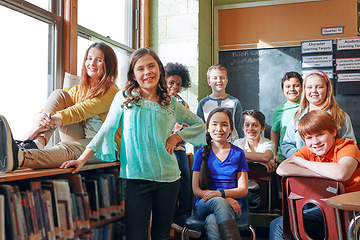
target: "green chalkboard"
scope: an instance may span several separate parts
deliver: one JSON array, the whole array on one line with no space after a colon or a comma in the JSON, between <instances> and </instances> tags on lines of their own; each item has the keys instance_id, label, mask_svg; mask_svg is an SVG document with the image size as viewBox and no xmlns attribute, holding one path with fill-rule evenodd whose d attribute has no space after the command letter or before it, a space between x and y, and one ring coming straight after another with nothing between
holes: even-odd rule
<instances>
[{"instance_id":1,"label":"green chalkboard","mask_svg":"<svg viewBox=\"0 0 360 240\"><path fill-rule=\"evenodd\" d=\"M238 98L241 102L244 109L258 109L263 112L266 117L266 123L271 126L272 114L274 108L278 105L286 101L281 91L281 80L285 73L291 71L298 71L301 75L301 49L299 45L294 47L287 47L260 49L235 50L219 52L219 63L225 66L228 72L228 77L229 81L227 87L227 93Z\"/></svg>"}]
</instances>

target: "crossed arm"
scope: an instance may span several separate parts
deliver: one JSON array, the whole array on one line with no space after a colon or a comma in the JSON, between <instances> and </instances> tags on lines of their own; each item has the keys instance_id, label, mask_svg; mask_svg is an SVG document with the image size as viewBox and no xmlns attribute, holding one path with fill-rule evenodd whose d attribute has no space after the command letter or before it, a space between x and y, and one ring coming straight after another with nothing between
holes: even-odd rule
<instances>
[{"instance_id":1,"label":"crossed arm","mask_svg":"<svg viewBox=\"0 0 360 240\"><path fill-rule=\"evenodd\" d=\"M295 156L291 156L280 164L277 169L277 173L281 176L295 176L316 177L320 177L332 179L338 181L345 181L349 179L357 167L358 161L354 158L347 156L341 158L337 163L319 162L310 161L300 157Z\"/></svg>"}]
</instances>

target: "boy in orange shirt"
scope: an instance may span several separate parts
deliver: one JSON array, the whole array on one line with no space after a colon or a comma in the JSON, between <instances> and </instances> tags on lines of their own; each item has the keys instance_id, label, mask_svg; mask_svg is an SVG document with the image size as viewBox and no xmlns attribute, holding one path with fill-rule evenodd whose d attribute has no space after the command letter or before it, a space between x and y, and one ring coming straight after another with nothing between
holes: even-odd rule
<instances>
[{"instance_id":1,"label":"boy in orange shirt","mask_svg":"<svg viewBox=\"0 0 360 240\"><path fill-rule=\"evenodd\" d=\"M339 181L343 181L346 187L347 192L360 191L360 151L354 141L349 139L340 139L335 121L329 113L321 110L313 110L303 116L299 121L298 130L301 137L305 142L306 146L302 147L292 156L280 164L276 172L281 176L295 176L318 177L327 178ZM317 206L304 211L304 216L305 224L313 228L314 239L323 239L324 231L319 231L319 229L324 229L323 224L323 217L321 211ZM269 239L284 239L282 235L283 231L282 216L270 222L270 235ZM309 236L311 231L312 232L309 228Z\"/></svg>"}]
</instances>

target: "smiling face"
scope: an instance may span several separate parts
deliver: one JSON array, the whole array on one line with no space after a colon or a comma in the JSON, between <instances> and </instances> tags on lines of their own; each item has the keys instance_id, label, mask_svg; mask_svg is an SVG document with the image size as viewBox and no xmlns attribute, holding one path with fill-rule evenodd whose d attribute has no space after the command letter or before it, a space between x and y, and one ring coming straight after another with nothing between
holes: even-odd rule
<instances>
[{"instance_id":1,"label":"smiling face","mask_svg":"<svg viewBox=\"0 0 360 240\"><path fill-rule=\"evenodd\" d=\"M88 76L93 80L99 80L103 77L105 70L104 71L105 66L104 55L102 51L94 47L93 47L89 50L85 63L85 65Z\"/></svg>"},{"instance_id":2,"label":"smiling face","mask_svg":"<svg viewBox=\"0 0 360 240\"><path fill-rule=\"evenodd\" d=\"M300 99L302 91L302 87L300 82L297 78L293 77L289 79L284 81L282 91L288 102L290 102L297 103Z\"/></svg>"},{"instance_id":3,"label":"smiling face","mask_svg":"<svg viewBox=\"0 0 360 240\"><path fill-rule=\"evenodd\" d=\"M244 117L243 130L248 140L259 140L261 132L264 131L265 127L266 126L262 127L259 121L255 118L251 116L247 115L245 116Z\"/></svg>"},{"instance_id":4,"label":"smiling face","mask_svg":"<svg viewBox=\"0 0 360 240\"><path fill-rule=\"evenodd\" d=\"M180 92L182 85L182 78L178 75L173 75L166 78L167 84L167 88L169 95L174 96L175 96Z\"/></svg>"},{"instance_id":5,"label":"smiling face","mask_svg":"<svg viewBox=\"0 0 360 240\"><path fill-rule=\"evenodd\" d=\"M151 56L151 55L147 54L138 59L134 66L134 68L133 79L138 82L141 91L145 91L150 93L156 93L157 88L160 77L160 71L159 66L155 59Z\"/></svg>"},{"instance_id":6,"label":"smiling face","mask_svg":"<svg viewBox=\"0 0 360 240\"><path fill-rule=\"evenodd\" d=\"M210 121L209 119L208 131L213 141L222 142L226 142L228 137L231 133L231 127L229 117L226 113L222 112L218 112L213 115L212 115Z\"/></svg>"},{"instance_id":7,"label":"smiling face","mask_svg":"<svg viewBox=\"0 0 360 240\"><path fill-rule=\"evenodd\" d=\"M320 133L307 135L304 138L305 143L309 150L319 156L324 157L331 149L335 143L336 131L330 132L326 130Z\"/></svg>"},{"instance_id":8,"label":"smiling face","mask_svg":"<svg viewBox=\"0 0 360 240\"><path fill-rule=\"evenodd\" d=\"M225 92L225 89L228 82L227 76L225 71L223 70L214 69L212 70L211 71L209 75L208 82L208 83L212 89L213 92L221 93Z\"/></svg>"},{"instance_id":9,"label":"smiling face","mask_svg":"<svg viewBox=\"0 0 360 240\"><path fill-rule=\"evenodd\" d=\"M322 106L327 96L327 86L325 80L321 77L317 75L311 75L306 79L305 84L305 96L307 100L309 103L310 110L321 109Z\"/></svg>"}]
</instances>

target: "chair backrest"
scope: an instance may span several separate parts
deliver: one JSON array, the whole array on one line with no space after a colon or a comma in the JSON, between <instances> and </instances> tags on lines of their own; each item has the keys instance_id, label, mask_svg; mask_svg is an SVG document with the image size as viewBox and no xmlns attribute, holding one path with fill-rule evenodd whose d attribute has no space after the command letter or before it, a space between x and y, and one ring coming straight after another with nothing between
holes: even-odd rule
<instances>
[{"instance_id":1,"label":"chair backrest","mask_svg":"<svg viewBox=\"0 0 360 240\"><path fill-rule=\"evenodd\" d=\"M249 168L248 177L251 180L255 181L259 185L260 189L260 201L258 205L254 206L249 206L250 212L255 213L259 212L264 213L273 213L273 209L280 209L278 190L276 181L277 177L275 171L269 174L265 166L258 163L248 163Z\"/></svg>"},{"instance_id":2,"label":"chair backrest","mask_svg":"<svg viewBox=\"0 0 360 240\"><path fill-rule=\"evenodd\" d=\"M282 177L282 184L283 206L283 233L285 239L311 239L308 235L304 227L303 214L304 204L311 203L317 205L321 210L324 217L324 221L325 239L341 239L345 238L348 225L348 216L346 216L345 212L333 209L326 204L326 199L333 196L347 192L346 191L345 185L341 182L328 179L311 177Z\"/></svg>"}]
</instances>

